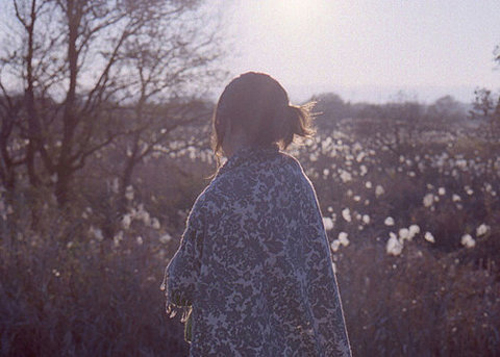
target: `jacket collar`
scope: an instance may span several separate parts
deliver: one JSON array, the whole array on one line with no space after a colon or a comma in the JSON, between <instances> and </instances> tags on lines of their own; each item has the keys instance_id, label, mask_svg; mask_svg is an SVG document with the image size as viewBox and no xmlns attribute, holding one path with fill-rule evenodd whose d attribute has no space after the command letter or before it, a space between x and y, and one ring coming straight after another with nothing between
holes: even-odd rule
<instances>
[{"instance_id":1,"label":"jacket collar","mask_svg":"<svg viewBox=\"0 0 500 357\"><path fill-rule=\"evenodd\" d=\"M277 144L273 144L268 146L250 146L242 148L236 151L220 168L216 176L217 177L223 174L236 168L245 163L261 162L274 156L279 152L279 148Z\"/></svg>"}]
</instances>

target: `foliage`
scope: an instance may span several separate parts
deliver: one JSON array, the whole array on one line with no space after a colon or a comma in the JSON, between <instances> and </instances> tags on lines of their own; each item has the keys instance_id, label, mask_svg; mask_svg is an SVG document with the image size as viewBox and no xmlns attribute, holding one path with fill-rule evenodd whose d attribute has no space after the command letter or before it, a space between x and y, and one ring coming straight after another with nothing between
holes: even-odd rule
<instances>
[{"instance_id":1,"label":"foliage","mask_svg":"<svg viewBox=\"0 0 500 357\"><path fill-rule=\"evenodd\" d=\"M500 301L498 294L500 287L498 266L491 260L488 267L478 267L474 262L468 261L464 254L437 254L412 242L405 247L405 252L397 258L383 253L380 244L369 243L364 246L346 249L338 260L339 280L354 355L363 356L375 355L386 356L491 356L496 354L500 345L499 335Z\"/></svg>"},{"instance_id":2,"label":"foliage","mask_svg":"<svg viewBox=\"0 0 500 357\"><path fill-rule=\"evenodd\" d=\"M0 322L1 356L106 355L187 355L187 346L183 344L183 332L179 321L169 319L165 313L163 295L159 290L166 256L171 254L175 244L166 240L159 240L157 236L143 234L141 241L134 236L125 235L121 241L105 240L94 232L69 226L72 220L68 217L57 219L58 213L56 208L54 212L46 212L46 224L51 223L48 219L59 221L57 227L46 227L47 234L42 236L28 229L20 229L8 240L4 227L0 251L1 258L0 273L9 279L2 279L0 286ZM68 231L72 231L71 241L67 239Z\"/></svg>"}]
</instances>

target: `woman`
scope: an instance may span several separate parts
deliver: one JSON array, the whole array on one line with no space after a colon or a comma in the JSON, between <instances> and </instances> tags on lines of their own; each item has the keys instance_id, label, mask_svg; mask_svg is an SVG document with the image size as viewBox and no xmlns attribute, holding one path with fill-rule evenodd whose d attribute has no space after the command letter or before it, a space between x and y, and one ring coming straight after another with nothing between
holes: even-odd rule
<instances>
[{"instance_id":1,"label":"woman","mask_svg":"<svg viewBox=\"0 0 500 357\"><path fill-rule=\"evenodd\" d=\"M314 190L298 162L292 157L282 152L296 137L306 137L311 135L309 108L289 105L288 95L278 82L266 74L250 72L235 78L224 90L217 105L213 121L214 130L213 141L215 153L228 158L211 183L197 199L189 216L179 249L166 269L167 308L184 306L192 309L189 324L191 332L190 356L351 356L340 300L321 214Z\"/></svg>"}]
</instances>

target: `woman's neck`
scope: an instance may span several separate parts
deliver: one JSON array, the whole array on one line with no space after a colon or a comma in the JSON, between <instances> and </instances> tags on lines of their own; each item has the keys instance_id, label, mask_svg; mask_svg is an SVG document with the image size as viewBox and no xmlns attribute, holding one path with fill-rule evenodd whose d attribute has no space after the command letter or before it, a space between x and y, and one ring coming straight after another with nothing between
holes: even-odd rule
<instances>
[{"instance_id":1,"label":"woman's neck","mask_svg":"<svg viewBox=\"0 0 500 357\"><path fill-rule=\"evenodd\" d=\"M243 148L250 146L246 137L246 135L241 134L239 135L231 135L223 142L222 147L224 154L228 159L234 155L237 151Z\"/></svg>"}]
</instances>

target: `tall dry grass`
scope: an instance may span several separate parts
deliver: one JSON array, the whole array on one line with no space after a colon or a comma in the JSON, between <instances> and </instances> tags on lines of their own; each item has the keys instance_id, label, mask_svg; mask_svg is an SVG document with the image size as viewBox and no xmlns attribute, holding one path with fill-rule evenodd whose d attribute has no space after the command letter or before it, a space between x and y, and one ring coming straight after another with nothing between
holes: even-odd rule
<instances>
[{"instance_id":1,"label":"tall dry grass","mask_svg":"<svg viewBox=\"0 0 500 357\"><path fill-rule=\"evenodd\" d=\"M18 231L9 237L4 228L0 249L0 355L5 356L179 356L187 355L187 345L183 342L183 329L178 321L169 319L165 314L163 293L159 289L163 272L167 247L144 237L141 245L133 237L125 237L117 247L113 241L90 239L85 229L77 228L71 234L72 240L63 239L60 233L68 233L69 223L54 217L60 223L59 230L52 229L53 235L41 235L31 230L18 227Z\"/></svg>"}]
</instances>

